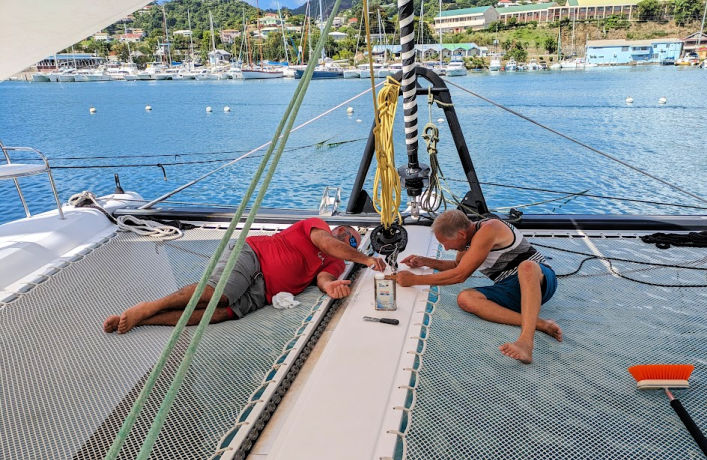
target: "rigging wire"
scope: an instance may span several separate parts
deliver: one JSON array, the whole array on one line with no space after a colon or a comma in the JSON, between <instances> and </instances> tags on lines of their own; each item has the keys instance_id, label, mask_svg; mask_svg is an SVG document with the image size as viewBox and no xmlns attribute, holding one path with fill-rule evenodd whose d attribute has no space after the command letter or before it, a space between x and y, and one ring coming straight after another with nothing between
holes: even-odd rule
<instances>
[{"instance_id":1,"label":"rigging wire","mask_svg":"<svg viewBox=\"0 0 707 460\"><path fill-rule=\"evenodd\" d=\"M73 157L48 157L48 160L53 161L76 160L83 160L129 158L150 158L173 157L175 158L183 156L200 156L239 153L244 153L250 150L238 149L236 150L222 150L202 152L189 152L162 154L143 154L121 155L117 158L116 155L104 155ZM367 138L360 138L336 142L328 142L333 138L329 138L319 142L305 145L287 148L283 151L291 151L313 147L317 148L330 147L335 147L342 144L357 142ZM13 161L25 161L36 160L35 158L17 158ZM56 169L53 165L51 169Z\"/></svg>"},{"instance_id":2,"label":"rigging wire","mask_svg":"<svg viewBox=\"0 0 707 460\"><path fill-rule=\"evenodd\" d=\"M688 205L676 203L671 203L648 200L644 200L621 197L608 196L585 193L580 193L584 197L597 198L611 200L634 202L667 206L681 207L686 208L702 210L707 210L707 207L692 205ZM478 183L485 185L531 191L536 191L559 194L572 195L578 194L578 192L574 192L532 187L502 184L491 182L485 182L481 181ZM468 180L464 179L450 178L445 178L445 180L450 181L468 183Z\"/></svg>"},{"instance_id":3,"label":"rigging wire","mask_svg":"<svg viewBox=\"0 0 707 460\"><path fill-rule=\"evenodd\" d=\"M690 196L706 204L707 200L695 194L656 176L655 176L613 156L588 145L582 142L540 123L520 113L476 93L453 82L444 77L445 82L457 88L489 103L499 108L519 117L555 134L602 156L637 172L653 179L667 186Z\"/></svg>"}]
</instances>

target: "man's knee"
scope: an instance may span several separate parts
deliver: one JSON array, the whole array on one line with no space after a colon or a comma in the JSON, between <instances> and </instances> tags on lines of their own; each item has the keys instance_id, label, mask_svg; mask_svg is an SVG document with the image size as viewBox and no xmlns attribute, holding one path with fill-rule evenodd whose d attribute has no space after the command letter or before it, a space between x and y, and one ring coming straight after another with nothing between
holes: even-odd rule
<instances>
[{"instance_id":1,"label":"man's knee","mask_svg":"<svg viewBox=\"0 0 707 460\"><path fill-rule=\"evenodd\" d=\"M523 260L518 266L518 274L519 280L521 279L526 280L539 279L542 273L542 272L538 263L533 261L527 260Z\"/></svg>"},{"instance_id":2,"label":"man's knee","mask_svg":"<svg viewBox=\"0 0 707 460\"><path fill-rule=\"evenodd\" d=\"M470 313L478 314L481 309L481 303L486 300L486 297L480 292L474 289L466 289L458 294L457 299L458 304L461 309Z\"/></svg>"}]
</instances>

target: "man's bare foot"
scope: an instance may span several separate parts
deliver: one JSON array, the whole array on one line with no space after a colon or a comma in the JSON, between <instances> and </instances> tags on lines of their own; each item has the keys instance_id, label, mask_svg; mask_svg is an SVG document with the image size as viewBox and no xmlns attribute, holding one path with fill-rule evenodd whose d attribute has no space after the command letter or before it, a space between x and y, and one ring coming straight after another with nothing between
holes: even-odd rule
<instances>
[{"instance_id":1,"label":"man's bare foot","mask_svg":"<svg viewBox=\"0 0 707 460\"><path fill-rule=\"evenodd\" d=\"M118 327L120 317L116 315L112 315L107 318L103 325L105 333L111 333L115 331Z\"/></svg>"},{"instance_id":2,"label":"man's bare foot","mask_svg":"<svg viewBox=\"0 0 707 460\"><path fill-rule=\"evenodd\" d=\"M147 305L147 302L141 302L130 308L124 311L120 316L119 323L117 328L118 334L123 334L129 332L133 328L139 324L144 318L143 311Z\"/></svg>"},{"instance_id":3,"label":"man's bare foot","mask_svg":"<svg viewBox=\"0 0 707 460\"><path fill-rule=\"evenodd\" d=\"M504 344L499 347L500 351L505 355L515 359L525 364L530 364L532 361L532 353L533 347L532 343L517 341L513 343L508 342Z\"/></svg>"},{"instance_id":4,"label":"man's bare foot","mask_svg":"<svg viewBox=\"0 0 707 460\"><path fill-rule=\"evenodd\" d=\"M551 320L539 320L536 329L556 339L557 341L562 342L563 337L561 329L558 324Z\"/></svg>"}]
</instances>

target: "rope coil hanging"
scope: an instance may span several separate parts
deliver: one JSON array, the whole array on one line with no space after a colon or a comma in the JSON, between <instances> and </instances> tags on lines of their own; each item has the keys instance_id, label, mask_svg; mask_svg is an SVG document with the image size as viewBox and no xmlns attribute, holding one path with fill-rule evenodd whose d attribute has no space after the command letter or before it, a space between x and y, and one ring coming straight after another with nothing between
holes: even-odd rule
<instances>
[{"instance_id":1,"label":"rope coil hanging","mask_svg":"<svg viewBox=\"0 0 707 460\"><path fill-rule=\"evenodd\" d=\"M377 118L378 122L374 128L375 146L375 152L378 165L375 174L373 188L373 206L381 217L381 223L387 230L395 221L402 222L402 218L399 211L401 196L401 183L395 164L394 144L392 135L400 88L400 84L391 77L387 77L387 81L378 94L377 102L378 108Z\"/></svg>"}]
</instances>

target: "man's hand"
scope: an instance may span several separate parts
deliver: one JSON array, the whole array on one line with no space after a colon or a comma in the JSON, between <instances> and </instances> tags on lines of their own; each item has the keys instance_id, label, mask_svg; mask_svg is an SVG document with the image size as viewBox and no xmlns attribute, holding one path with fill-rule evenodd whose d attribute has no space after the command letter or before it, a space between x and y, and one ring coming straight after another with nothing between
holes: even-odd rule
<instances>
[{"instance_id":1,"label":"man's hand","mask_svg":"<svg viewBox=\"0 0 707 460\"><path fill-rule=\"evenodd\" d=\"M415 255L409 255L404 259L400 262L407 265L411 268L416 268L423 267L427 266L424 260L425 258L421 256Z\"/></svg>"},{"instance_id":2,"label":"man's hand","mask_svg":"<svg viewBox=\"0 0 707 460\"><path fill-rule=\"evenodd\" d=\"M382 272L386 269L386 265L383 259L378 257L368 257L366 264L367 266L373 270Z\"/></svg>"},{"instance_id":3,"label":"man's hand","mask_svg":"<svg viewBox=\"0 0 707 460\"><path fill-rule=\"evenodd\" d=\"M409 271L404 270L390 275L386 275L384 279L391 279L396 280L397 284L403 287L408 287L414 285L414 278L416 275Z\"/></svg>"},{"instance_id":4,"label":"man's hand","mask_svg":"<svg viewBox=\"0 0 707 460\"><path fill-rule=\"evenodd\" d=\"M327 283L324 289L327 295L334 299L339 299L347 296L350 294L351 290L349 286L352 282L349 280L335 280Z\"/></svg>"}]
</instances>

